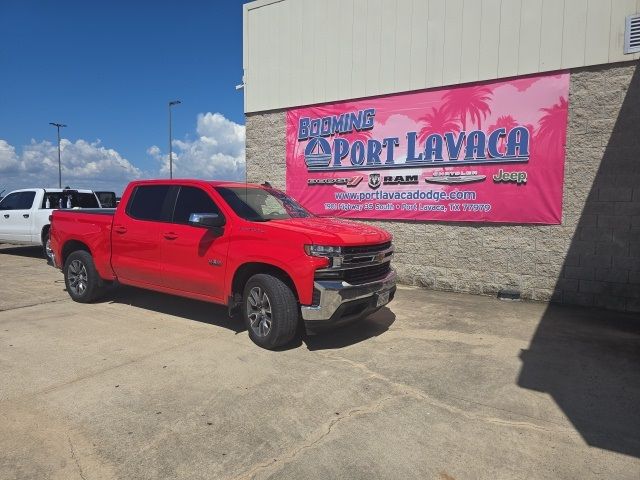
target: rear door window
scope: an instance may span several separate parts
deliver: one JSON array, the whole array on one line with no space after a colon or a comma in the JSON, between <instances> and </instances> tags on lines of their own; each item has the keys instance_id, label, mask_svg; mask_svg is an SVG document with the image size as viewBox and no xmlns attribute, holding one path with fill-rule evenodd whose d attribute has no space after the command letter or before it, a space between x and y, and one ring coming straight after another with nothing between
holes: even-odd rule
<instances>
[{"instance_id":1,"label":"rear door window","mask_svg":"<svg viewBox=\"0 0 640 480\"><path fill-rule=\"evenodd\" d=\"M173 223L188 224L191 213L210 213L220 215L220 211L209 195L203 190L196 187L182 186L178 194L173 216Z\"/></svg>"},{"instance_id":2,"label":"rear door window","mask_svg":"<svg viewBox=\"0 0 640 480\"><path fill-rule=\"evenodd\" d=\"M116 196L114 192L96 192L101 205L104 208L116 208Z\"/></svg>"},{"instance_id":3,"label":"rear door window","mask_svg":"<svg viewBox=\"0 0 640 480\"><path fill-rule=\"evenodd\" d=\"M170 217L168 205L170 200L170 192L171 186L167 185L143 185L135 188L127 207L127 214L131 217L139 220L156 221L169 221Z\"/></svg>"},{"instance_id":4,"label":"rear door window","mask_svg":"<svg viewBox=\"0 0 640 480\"><path fill-rule=\"evenodd\" d=\"M93 193L78 193L76 197L76 206L82 208L99 208L100 206L96 197Z\"/></svg>"}]
</instances>

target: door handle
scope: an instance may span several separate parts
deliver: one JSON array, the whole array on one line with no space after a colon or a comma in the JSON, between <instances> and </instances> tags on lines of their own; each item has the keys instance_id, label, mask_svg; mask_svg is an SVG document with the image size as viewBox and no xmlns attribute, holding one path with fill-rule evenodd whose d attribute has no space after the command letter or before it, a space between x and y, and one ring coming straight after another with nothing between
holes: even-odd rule
<instances>
[{"instance_id":1,"label":"door handle","mask_svg":"<svg viewBox=\"0 0 640 480\"><path fill-rule=\"evenodd\" d=\"M4 218L8 218L11 216L8 214L4 214Z\"/></svg>"},{"instance_id":2,"label":"door handle","mask_svg":"<svg viewBox=\"0 0 640 480\"><path fill-rule=\"evenodd\" d=\"M176 233L172 232L165 232L167 233L163 233L164 238L168 240L175 240L178 236Z\"/></svg>"},{"instance_id":3,"label":"door handle","mask_svg":"<svg viewBox=\"0 0 640 480\"><path fill-rule=\"evenodd\" d=\"M29 218L29 214L23 214L23 218Z\"/></svg>"},{"instance_id":4,"label":"door handle","mask_svg":"<svg viewBox=\"0 0 640 480\"><path fill-rule=\"evenodd\" d=\"M127 232L127 228L121 225L115 225L114 227L114 231L119 234L123 234Z\"/></svg>"}]
</instances>

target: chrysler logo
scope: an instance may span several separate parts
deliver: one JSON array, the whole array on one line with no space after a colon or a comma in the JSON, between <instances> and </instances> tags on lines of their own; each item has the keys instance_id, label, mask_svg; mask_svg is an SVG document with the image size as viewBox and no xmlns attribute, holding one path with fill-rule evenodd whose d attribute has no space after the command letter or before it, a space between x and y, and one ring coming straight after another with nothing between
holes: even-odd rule
<instances>
[{"instance_id":1,"label":"chrysler logo","mask_svg":"<svg viewBox=\"0 0 640 480\"><path fill-rule=\"evenodd\" d=\"M425 178L425 182L429 183L448 184L455 184L477 182L484 181L486 177L485 175L476 175L478 174L470 175L448 174L444 175L434 176L430 178Z\"/></svg>"}]
</instances>

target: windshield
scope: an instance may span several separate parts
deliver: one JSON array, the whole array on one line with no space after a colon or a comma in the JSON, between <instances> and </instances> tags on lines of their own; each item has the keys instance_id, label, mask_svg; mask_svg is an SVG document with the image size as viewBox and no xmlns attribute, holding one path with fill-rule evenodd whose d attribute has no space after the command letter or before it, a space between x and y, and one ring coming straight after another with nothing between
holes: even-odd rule
<instances>
[{"instance_id":1,"label":"windshield","mask_svg":"<svg viewBox=\"0 0 640 480\"><path fill-rule=\"evenodd\" d=\"M311 217L313 215L293 199L282 192L274 189L248 187L216 187L216 191L221 195L226 202L234 211L240 217L250 221L266 221L280 219Z\"/></svg>"}]
</instances>

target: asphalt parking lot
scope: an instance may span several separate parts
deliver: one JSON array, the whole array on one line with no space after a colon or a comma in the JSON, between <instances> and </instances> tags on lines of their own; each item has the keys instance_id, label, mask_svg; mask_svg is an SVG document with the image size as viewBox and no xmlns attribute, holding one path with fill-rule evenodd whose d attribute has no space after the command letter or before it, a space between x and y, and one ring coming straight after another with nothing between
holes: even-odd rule
<instances>
[{"instance_id":1,"label":"asphalt parking lot","mask_svg":"<svg viewBox=\"0 0 640 480\"><path fill-rule=\"evenodd\" d=\"M228 318L223 307L124 287L95 305L74 304L65 292L61 273L45 264L37 249L0 246L0 479L265 479L591 479L640 479L640 318L603 312L400 287L395 302L364 322L326 335L299 339L292 348L277 352L263 351L251 342L239 321Z\"/></svg>"}]
</instances>

